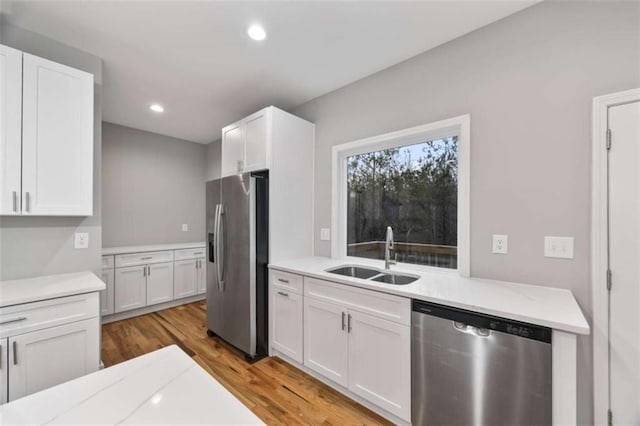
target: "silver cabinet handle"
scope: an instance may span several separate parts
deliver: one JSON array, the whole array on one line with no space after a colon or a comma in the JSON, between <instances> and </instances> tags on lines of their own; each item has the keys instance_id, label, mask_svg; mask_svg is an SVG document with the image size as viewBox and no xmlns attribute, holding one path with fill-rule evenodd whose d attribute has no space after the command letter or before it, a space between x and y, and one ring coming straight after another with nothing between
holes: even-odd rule
<instances>
[{"instance_id":1,"label":"silver cabinet handle","mask_svg":"<svg viewBox=\"0 0 640 426\"><path fill-rule=\"evenodd\" d=\"M145 257L142 257L141 260L149 260L153 258L153 256L149 256Z\"/></svg>"},{"instance_id":2,"label":"silver cabinet handle","mask_svg":"<svg viewBox=\"0 0 640 426\"><path fill-rule=\"evenodd\" d=\"M289 283L289 280L281 279L283 278L280 278L276 279L280 282L289 284L287 283Z\"/></svg>"},{"instance_id":3,"label":"silver cabinet handle","mask_svg":"<svg viewBox=\"0 0 640 426\"><path fill-rule=\"evenodd\" d=\"M351 318L352 318L351 314L348 314L347 319L347 329L348 333L350 333L352 329L351 324Z\"/></svg>"},{"instance_id":4,"label":"silver cabinet handle","mask_svg":"<svg viewBox=\"0 0 640 426\"><path fill-rule=\"evenodd\" d=\"M143 277L146 277L146 271L147 267L145 266L143 266Z\"/></svg>"},{"instance_id":5,"label":"silver cabinet handle","mask_svg":"<svg viewBox=\"0 0 640 426\"><path fill-rule=\"evenodd\" d=\"M12 191L12 197L13 207L13 211L17 213L18 212L17 201L17 193L16 191Z\"/></svg>"},{"instance_id":6,"label":"silver cabinet handle","mask_svg":"<svg viewBox=\"0 0 640 426\"><path fill-rule=\"evenodd\" d=\"M27 192L25 192L25 210L26 212L30 212L30 194L27 190Z\"/></svg>"},{"instance_id":7,"label":"silver cabinet handle","mask_svg":"<svg viewBox=\"0 0 640 426\"><path fill-rule=\"evenodd\" d=\"M279 291L277 291L277 294L281 295L285 297L289 297L289 294Z\"/></svg>"},{"instance_id":8,"label":"silver cabinet handle","mask_svg":"<svg viewBox=\"0 0 640 426\"><path fill-rule=\"evenodd\" d=\"M1 321L0 320L0 325L5 324L6 324L23 321L27 319L27 317L20 317L12 319Z\"/></svg>"},{"instance_id":9,"label":"silver cabinet handle","mask_svg":"<svg viewBox=\"0 0 640 426\"><path fill-rule=\"evenodd\" d=\"M151 276L151 271L150 266L147 266L147 272L148 270L147 275L147 276Z\"/></svg>"},{"instance_id":10,"label":"silver cabinet handle","mask_svg":"<svg viewBox=\"0 0 640 426\"><path fill-rule=\"evenodd\" d=\"M18 361L17 352L17 342L15 341L13 341L13 364L16 365L17 365Z\"/></svg>"},{"instance_id":11,"label":"silver cabinet handle","mask_svg":"<svg viewBox=\"0 0 640 426\"><path fill-rule=\"evenodd\" d=\"M346 316L345 312L342 312L342 319L341 330L344 331L345 329L345 316Z\"/></svg>"}]
</instances>

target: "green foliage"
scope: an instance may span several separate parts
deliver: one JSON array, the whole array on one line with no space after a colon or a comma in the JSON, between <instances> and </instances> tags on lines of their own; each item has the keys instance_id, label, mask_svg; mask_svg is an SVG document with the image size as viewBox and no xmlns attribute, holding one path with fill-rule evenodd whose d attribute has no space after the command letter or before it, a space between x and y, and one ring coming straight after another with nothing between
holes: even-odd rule
<instances>
[{"instance_id":1,"label":"green foliage","mask_svg":"<svg viewBox=\"0 0 640 426\"><path fill-rule=\"evenodd\" d=\"M390 149L352 156L347 159L348 197L348 243L384 240L386 226L392 226L396 237L396 241L405 242L456 246L457 240L457 193L458 171L457 163L458 141L456 136L405 147Z\"/></svg>"}]
</instances>

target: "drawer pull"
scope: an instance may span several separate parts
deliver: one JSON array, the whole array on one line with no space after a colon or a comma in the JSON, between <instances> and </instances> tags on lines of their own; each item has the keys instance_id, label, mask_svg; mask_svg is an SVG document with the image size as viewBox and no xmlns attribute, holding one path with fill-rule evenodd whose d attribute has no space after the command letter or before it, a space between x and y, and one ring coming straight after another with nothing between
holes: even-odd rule
<instances>
[{"instance_id":1,"label":"drawer pull","mask_svg":"<svg viewBox=\"0 0 640 426\"><path fill-rule=\"evenodd\" d=\"M148 260L153 259L153 256L149 256L145 257L142 257L141 260Z\"/></svg>"},{"instance_id":2,"label":"drawer pull","mask_svg":"<svg viewBox=\"0 0 640 426\"><path fill-rule=\"evenodd\" d=\"M13 364L16 365L17 365L18 361L17 352L17 342L15 341L13 341Z\"/></svg>"},{"instance_id":3,"label":"drawer pull","mask_svg":"<svg viewBox=\"0 0 640 426\"><path fill-rule=\"evenodd\" d=\"M285 279L281 278L276 279L280 282L285 283L287 283L288 285L289 282L290 281Z\"/></svg>"},{"instance_id":4,"label":"drawer pull","mask_svg":"<svg viewBox=\"0 0 640 426\"><path fill-rule=\"evenodd\" d=\"M7 324L27 320L27 317L19 317L17 318L16 318L8 320L0 321L0 325L5 324Z\"/></svg>"},{"instance_id":5,"label":"drawer pull","mask_svg":"<svg viewBox=\"0 0 640 426\"><path fill-rule=\"evenodd\" d=\"M289 294L279 291L277 291L277 294L281 295L285 297L289 297Z\"/></svg>"},{"instance_id":6,"label":"drawer pull","mask_svg":"<svg viewBox=\"0 0 640 426\"><path fill-rule=\"evenodd\" d=\"M202 252L194 252L193 255L201 255L204 253Z\"/></svg>"}]
</instances>

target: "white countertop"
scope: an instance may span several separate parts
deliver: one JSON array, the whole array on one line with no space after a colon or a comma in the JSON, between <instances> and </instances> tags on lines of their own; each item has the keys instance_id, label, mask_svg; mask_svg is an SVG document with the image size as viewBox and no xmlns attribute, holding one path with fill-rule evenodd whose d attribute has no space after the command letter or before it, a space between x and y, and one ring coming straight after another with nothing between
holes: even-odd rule
<instances>
[{"instance_id":1,"label":"white countertop","mask_svg":"<svg viewBox=\"0 0 640 426\"><path fill-rule=\"evenodd\" d=\"M384 270L384 262L367 259L359 259L355 262L321 257L313 257L280 262L269 265L270 268L396 295L445 305L552 328L577 334L590 334L590 327L570 290L484 279L460 277L455 271L426 271L417 269L392 266L391 272L419 275L420 279L407 285L393 285L328 273L326 269L348 264L356 264L366 266L373 266L380 270Z\"/></svg>"},{"instance_id":2,"label":"white countertop","mask_svg":"<svg viewBox=\"0 0 640 426\"><path fill-rule=\"evenodd\" d=\"M84 272L61 274L14 280L0 281L0 307L8 306L62 297L104 290L106 287L103 281L90 271Z\"/></svg>"},{"instance_id":3,"label":"white countertop","mask_svg":"<svg viewBox=\"0 0 640 426\"><path fill-rule=\"evenodd\" d=\"M203 424L245 425L264 424L253 413L185 353L174 345L156 351L0 406L0 424L6 425L21 424L76 424L80 425L97 424L161 424L170 425Z\"/></svg>"},{"instance_id":4,"label":"white countertop","mask_svg":"<svg viewBox=\"0 0 640 426\"><path fill-rule=\"evenodd\" d=\"M161 244L154 245L134 246L112 247L102 249L102 255L113 255L144 252L187 249L206 247L205 242L193 242L191 243Z\"/></svg>"}]
</instances>

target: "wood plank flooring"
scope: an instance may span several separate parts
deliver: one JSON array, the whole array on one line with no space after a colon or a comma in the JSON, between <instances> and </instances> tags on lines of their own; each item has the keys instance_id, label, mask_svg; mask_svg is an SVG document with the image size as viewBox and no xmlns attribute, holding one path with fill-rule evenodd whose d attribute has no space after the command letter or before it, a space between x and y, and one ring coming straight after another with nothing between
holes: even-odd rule
<instances>
[{"instance_id":1,"label":"wood plank flooring","mask_svg":"<svg viewBox=\"0 0 640 426\"><path fill-rule=\"evenodd\" d=\"M247 363L239 352L217 338L209 338L206 334L206 303L202 301L104 325L102 339L102 359L107 367L175 343L267 424L344 425L389 425L388 421L332 389L298 369L277 358L266 358L253 364Z\"/></svg>"}]
</instances>

